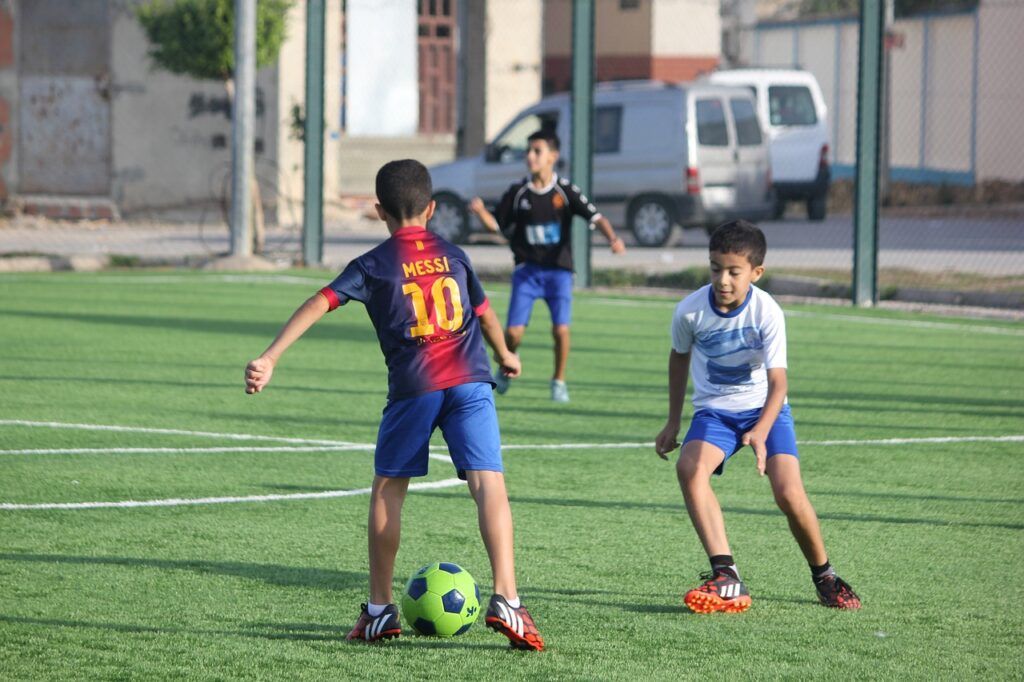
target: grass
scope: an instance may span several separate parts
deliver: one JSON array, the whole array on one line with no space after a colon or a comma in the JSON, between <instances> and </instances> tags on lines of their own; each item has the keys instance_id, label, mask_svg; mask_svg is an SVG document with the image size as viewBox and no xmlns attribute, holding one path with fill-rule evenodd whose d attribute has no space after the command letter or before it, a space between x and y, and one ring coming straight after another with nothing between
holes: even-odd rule
<instances>
[{"instance_id":1,"label":"grass","mask_svg":"<svg viewBox=\"0 0 1024 682\"><path fill-rule=\"evenodd\" d=\"M365 497L149 508L74 510L0 510L0 679L378 679L529 678L533 679L826 678L1020 678L1023 668L1024 443L993 442L815 445L812 441L1024 434L1024 325L791 306L789 320L791 394L807 486L819 512L832 560L865 600L860 613L833 612L816 604L807 569L749 454L739 455L716 484L736 555L755 602L744 615L690 616L680 601L706 563L683 509L671 466L646 449L510 450L505 458L515 518L520 587L551 648L541 655L515 655L480 624L453 641L408 637L383 646L347 645L342 639L366 594ZM384 398L384 364L364 312L355 306L333 313L286 355L268 392L254 398L242 394L242 367L269 341L293 307L324 281L315 273L240 278L188 273L67 274L0 276L0 419L83 423L372 442ZM0 449L98 448L87 454L0 454L0 501L23 503L103 501L283 494L363 488L373 473L368 452L116 453L111 448L269 447L281 443L183 435L0 425ZM662 425L670 301L583 294L575 309L570 405L557 407L546 399L550 341L541 307L522 351L527 374L498 402L504 441L511 444L650 442ZM490 577L471 502L462 486L409 494L397 571L403 577L430 560L454 560L473 572L487 596ZM450 466L433 460L428 481L452 477ZM508 292L492 284L492 299L503 310Z\"/></svg>"}]
</instances>

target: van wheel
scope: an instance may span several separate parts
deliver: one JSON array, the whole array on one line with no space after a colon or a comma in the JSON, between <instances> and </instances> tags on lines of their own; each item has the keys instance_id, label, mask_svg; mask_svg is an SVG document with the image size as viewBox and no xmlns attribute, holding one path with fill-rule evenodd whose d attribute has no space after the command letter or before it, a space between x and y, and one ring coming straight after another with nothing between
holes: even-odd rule
<instances>
[{"instance_id":1,"label":"van wheel","mask_svg":"<svg viewBox=\"0 0 1024 682\"><path fill-rule=\"evenodd\" d=\"M633 232L639 245L646 247L657 247L665 245L671 236L674 224L674 218L671 206L666 200L658 197L643 197L634 201L630 206L627 220L629 229Z\"/></svg>"},{"instance_id":2,"label":"van wheel","mask_svg":"<svg viewBox=\"0 0 1024 682\"><path fill-rule=\"evenodd\" d=\"M821 221L825 219L827 212L827 194L820 194L810 197L807 201L807 215L809 220L814 221Z\"/></svg>"},{"instance_id":3,"label":"van wheel","mask_svg":"<svg viewBox=\"0 0 1024 682\"><path fill-rule=\"evenodd\" d=\"M465 243L469 235L469 219L465 204L459 197L450 193L440 193L432 197L436 203L434 215L427 225L429 229L448 241L456 244Z\"/></svg>"},{"instance_id":4,"label":"van wheel","mask_svg":"<svg viewBox=\"0 0 1024 682\"><path fill-rule=\"evenodd\" d=\"M787 206L787 202L777 197L774 201L772 212L772 220L781 220L785 214Z\"/></svg>"}]
</instances>

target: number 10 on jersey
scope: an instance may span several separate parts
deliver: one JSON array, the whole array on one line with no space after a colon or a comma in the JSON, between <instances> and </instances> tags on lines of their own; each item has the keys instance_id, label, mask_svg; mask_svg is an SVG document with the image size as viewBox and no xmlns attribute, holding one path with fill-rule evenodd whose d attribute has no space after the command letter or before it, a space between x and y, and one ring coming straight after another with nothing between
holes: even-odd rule
<instances>
[{"instance_id":1,"label":"number 10 on jersey","mask_svg":"<svg viewBox=\"0 0 1024 682\"><path fill-rule=\"evenodd\" d=\"M435 279L431 287L431 297L434 309L436 325L446 332L453 332L461 327L463 320L463 309L459 287L455 279L447 276ZM403 293L410 297L417 324L409 328L410 338L416 338L433 335L436 331L435 325L430 322L423 289L416 282L410 282L403 285ZM448 313L448 307L445 296L446 290L450 298L452 310L451 317Z\"/></svg>"}]
</instances>

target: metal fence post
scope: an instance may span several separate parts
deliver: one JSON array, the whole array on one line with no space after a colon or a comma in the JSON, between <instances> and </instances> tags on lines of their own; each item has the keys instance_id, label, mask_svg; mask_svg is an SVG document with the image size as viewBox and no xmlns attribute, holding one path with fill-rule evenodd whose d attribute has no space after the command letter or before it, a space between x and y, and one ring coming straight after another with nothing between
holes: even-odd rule
<instances>
[{"instance_id":1,"label":"metal fence post","mask_svg":"<svg viewBox=\"0 0 1024 682\"><path fill-rule=\"evenodd\" d=\"M879 136L881 117L884 11L884 0L862 0L860 16L856 159L856 181L854 215L853 304L860 306L873 306L877 301L877 269L879 194Z\"/></svg>"},{"instance_id":2,"label":"metal fence post","mask_svg":"<svg viewBox=\"0 0 1024 682\"><path fill-rule=\"evenodd\" d=\"M323 160L324 104L325 14L325 0L309 0L307 4L306 29L306 73L305 92L306 106L304 126L304 199L303 222L303 261L306 266L318 265L322 262L323 242Z\"/></svg>"},{"instance_id":3,"label":"metal fence post","mask_svg":"<svg viewBox=\"0 0 1024 682\"><path fill-rule=\"evenodd\" d=\"M571 106L571 173L573 181L585 195L591 195L592 165L592 134L594 63L594 0L573 0L572 29L572 83ZM573 220L572 248L575 267L577 287L590 287L592 283L591 260L591 236L589 226L579 216Z\"/></svg>"},{"instance_id":4,"label":"metal fence post","mask_svg":"<svg viewBox=\"0 0 1024 682\"><path fill-rule=\"evenodd\" d=\"M230 219L231 235L231 256L246 257L253 255L253 247L251 229L252 207L251 180L254 170L255 88L256 14L256 0L235 0L234 90L232 132L232 198Z\"/></svg>"}]
</instances>

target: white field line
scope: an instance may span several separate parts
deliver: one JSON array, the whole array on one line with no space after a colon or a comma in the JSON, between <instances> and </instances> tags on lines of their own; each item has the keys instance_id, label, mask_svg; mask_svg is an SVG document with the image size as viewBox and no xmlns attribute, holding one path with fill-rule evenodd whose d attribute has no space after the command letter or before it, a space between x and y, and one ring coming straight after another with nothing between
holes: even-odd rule
<instances>
[{"instance_id":1,"label":"white field line","mask_svg":"<svg viewBox=\"0 0 1024 682\"><path fill-rule=\"evenodd\" d=\"M270 453L315 452L372 451L375 446L370 443L342 446L282 446L260 447L196 447L192 448L154 447L73 448L31 449L0 450L0 455L66 455L89 454L202 454L225 453Z\"/></svg>"},{"instance_id":2,"label":"white field line","mask_svg":"<svg viewBox=\"0 0 1024 682\"><path fill-rule=\"evenodd\" d=\"M295 438L248 434L212 432L175 429L112 425L55 422L51 421L37 421L6 419L0 419L0 426L20 426L46 428L54 428L102 431L174 435L235 440L246 440L336 446L351 446L360 444L344 441L320 439Z\"/></svg>"},{"instance_id":3,"label":"white field line","mask_svg":"<svg viewBox=\"0 0 1024 682\"><path fill-rule=\"evenodd\" d=\"M303 493L221 497L156 499L152 500L126 500L122 501L28 504L0 503L0 510L74 510L116 508L166 507L242 503L250 502L255 503L278 501L315 499L329 499L369 494L372 488L348 489ZM457 478L409 484L410 491L453 487L465 483Z\"/></svg>"}]
</instances>

